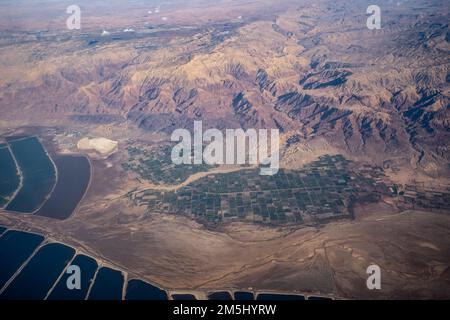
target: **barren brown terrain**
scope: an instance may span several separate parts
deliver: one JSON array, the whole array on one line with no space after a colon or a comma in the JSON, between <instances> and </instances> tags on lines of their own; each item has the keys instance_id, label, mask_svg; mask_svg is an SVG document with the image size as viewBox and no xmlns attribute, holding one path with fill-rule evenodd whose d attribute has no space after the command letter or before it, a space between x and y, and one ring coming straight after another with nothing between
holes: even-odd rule
<instances>
[{"instance_id":1,"label":"barren brown terrain","mask_svg":"<svg viewBox=\"0 0 450 320\"><path fill-rule=\"evenodd\" d=\"M0 137L27 134L40 135L50 153L78 154L77 143L81 138L104 137L118 142L118 148L106 158L91 155L92 177L87 193L71 217L64 221L0 211L0 225L37 232L72 246L169 290L205 292L224 289L249 289L258 291L315 294L347 299L426 298L449 299L450 292L450 210L400 206L398 201L383 196L372 203L355 203L351 217L321 224L275 225L258 224L239 220L211 226L189 216L156 213L131 201L129 193L148 189L177 190L214 173L228 173L241 169L224 167L194 173L178 184L156 183L123 168L131 160L130 147L163 144L170 140L170 133L177 128L191 129L194 120L202 120L206 127L225 128L278 128L281 133L281 164L284 169L299 170L324 155L340 155L359 164L371 164L384 171L384 184L408 191L408 185L449 191L450 73L449 1L382 1L382 30L369 30L366 26L368 1L272 1L204 0L160 2L79 1L82 12L82 30L67 30L65 26L67 1L51 2L46 6L16 1L3 1L0 6ZM366 267L378 264L382 271L382 289L370 291L366 286ZM103 29L111 34L102 36Z\"/></svg>"}]
</instances>

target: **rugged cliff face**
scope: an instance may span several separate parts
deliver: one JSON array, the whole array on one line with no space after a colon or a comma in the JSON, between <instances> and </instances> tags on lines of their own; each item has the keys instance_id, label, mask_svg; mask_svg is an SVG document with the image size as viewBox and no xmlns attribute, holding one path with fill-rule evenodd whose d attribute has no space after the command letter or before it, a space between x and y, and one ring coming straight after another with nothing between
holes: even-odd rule
<instances>
[{"instance_id":1,"label":"rugged cliff face","mask_svg":"<svg viewBox=\"0 0 450 320\"><path fill-rule=\"evenodd\" d=\"M95 28L74 34L63 30L17 32L15 37L1 36L0 61L2 72L0 83L0 112L5 123L25 119L30 123L44 123L56 120L129 122L144 130L170 132L175 128L191 126L194 119L202 119L211 127L280 128L289 149L302 142L325 141L346 154L373 159L387 165L400 159L432 176L446 174L450 157L448 146L450 125L449 102L449 11L440 9L446 1L409 1L395 5L382 3L382 30L369 30L366 26L366 1L359 1L352 5L328 1L310 2L285 1L275 13L263 5L256 13L238 17L234 11L208 21L191 21L175 9L168 14L174 21L183 20L184 25L144 24L133 33L111 30L110 36L101 36Z\"/></svg>"}]
</instances>

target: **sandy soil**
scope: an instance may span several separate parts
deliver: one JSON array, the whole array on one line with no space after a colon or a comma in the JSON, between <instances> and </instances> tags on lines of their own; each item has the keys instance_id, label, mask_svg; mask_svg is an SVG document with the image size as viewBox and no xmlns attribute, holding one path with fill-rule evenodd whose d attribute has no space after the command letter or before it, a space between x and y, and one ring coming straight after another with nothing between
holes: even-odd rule
<instances>
[{"instance_id":1,"label":"sandy soil","mask_svg":"<svg viewBox=\"0 0 450 320\"><path fill-rule=\"evenodd\" d=\"M106 138L100 137L102 138L84 138L78 141L77 148L81 151L94 151L98 153L102 156L106 156L111 154L118 149L118 142Z\"/></svg>"},{"instance_id":2,"label":"sandy soil","mask_svg":"<svg viewBox=\"0 0 450 320\"><path fill-rule=\"evenodd\" d=\"M450 216L429 212L409 211L401 212L387 202L355 206L355 221L345 220L318 227L303 226L278 228L242 223L225 224L215 229L209 229L185 217L148 213L145 207L135 207L125 195L139 185L119 168L124 156L118 151L107 160L93 160L92 184L85 197L71 218L65 221L57 221L41 217L18 215L0 212L0 225L38 232L79 249L106 263L119 267L128 272L131 277L140 277L170 290L204 292L215 289L293 292L305 294L320 294L342 298L450 298ZM366 286L366 268L372 264L380 265L382 272L382 291L369 291Z\"/></svg>"},{"instance_id":3,"label":"sandy soil","mask_svg":"<svg viewBox=\"0 0 450 320\"><path fill-rule=\"evenodd\" d=\"M210 230L184 217L155 215L144 217L145 210L133 207L123 199L114 200L106 199L101 204L97 203L95 209L86 205L72 219L62 222L34 217L0 214L0 224L40 232L60 241L82 249L100 259L122 268L130 273L172 290L244 289L323 294L343 298L450 298L450 249L448 245L450 225L450 217L433 213L410 211L395 214L385 205L379 212L370 206L362 219L332 223L320 228L306 227L294 229L277 229L241 223L228 224L219 230ZM382 272L382 290L372 292L366 288L366 268L372 264L380 265ZM364 214L365 208L360 206L359 211Z\"/></svg>"}]
</instances>

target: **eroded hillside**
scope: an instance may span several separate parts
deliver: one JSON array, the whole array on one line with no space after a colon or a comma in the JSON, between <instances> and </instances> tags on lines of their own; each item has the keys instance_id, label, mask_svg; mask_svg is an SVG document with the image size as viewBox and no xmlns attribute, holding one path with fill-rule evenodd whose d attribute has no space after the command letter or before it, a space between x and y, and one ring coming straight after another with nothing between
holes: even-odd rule
<instances>
[{"instance_id":1,"label":"eroded hillside","mask_svg":"<svg viewBox=\"0 0 450 320\"><path fill-rule=\"evenodd\" d=\"M442 1L433 1L431 5L422 1L401 2L397 5L384 2L382 30L369 30L366 26L366 1L349 4L321 1L312 3L282 1L276 11L265 2L252 11L244 4L235 10L225 10L222 16L212 15L209 21L189 19L189 10L167 7L167 19L164 23L151 16L132 32L123 32L122 27L142 20L116 21L111 25L110 36L100 36L101 30L107 23L94 24L95 19L89 18L86 31L72 32L54 27L46 30L17 31L13 38L9 32L1 36L0 59L1 70L0 105L3 125L13 122L40 124L57 121L107 121L132 124L145 130L169 132L180 127L190 127L195 119L201 119L210 126L221 128L235 127L280 128L285 142L285 166L295 167L304 150L313 150L319 154L340 152L357 159L368 159L377 162L393 172L415 170L435 178L448 173L449 105L449 48L448 11L438 9L449 5ZM196 8L203 14L208 10L200 0ZM139 10L137 5L131 11L131 18ZM240 7L247 14L237 16Z\"/></svg>"}]
</instances>

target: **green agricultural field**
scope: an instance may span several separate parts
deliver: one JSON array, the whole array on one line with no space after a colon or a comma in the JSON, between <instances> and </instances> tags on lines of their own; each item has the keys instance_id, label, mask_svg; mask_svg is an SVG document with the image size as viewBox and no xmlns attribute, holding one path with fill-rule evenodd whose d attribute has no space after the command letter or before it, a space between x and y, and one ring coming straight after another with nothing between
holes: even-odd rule
<instances>
[{"instance_id":1,"label":"green agricultural field","mask_svg":"<svg viewBox=\"0 0 450 320\"><path fill-rule=\"evenodd\" d=\"M160 147L148 148L128 147L127 149L129 157L128 161L122 164L122 167L127 171L134 172L141 178L154 184L176 185L183 182L190 176L196 173L208 171L213 166L203 165L176 165L172 163L171 154L172 146L170 145Z\"/></svg>"},{"instance_id":2,"label":"green agricultural field","mask_svg":"<svg viewBox=\"0 0 450 320\"><path fill-rule=\"evenodd\" d=\"M220 174L211 174L175 191L164 192L156 190L147 190L130 196L137 205L146 205L150 212L155 212L188 215L203 221L216 223L225 221L240 220L274 224L299 223L306 221L319 222L331 219L351 216L349 207L352 199L361 195L379 192L377 184L373 178L350 169L349 162L340 156L324 156L302 170L280 170L278 174L273 176L261 176L258 169L245 169L236 172ZM379 169L371 168L374 175L379 175Z\"/></svg>"}]
</instances>

